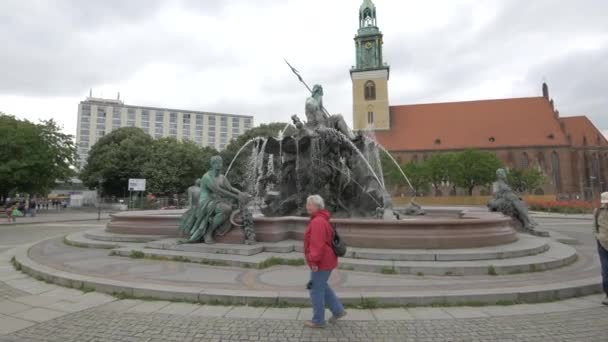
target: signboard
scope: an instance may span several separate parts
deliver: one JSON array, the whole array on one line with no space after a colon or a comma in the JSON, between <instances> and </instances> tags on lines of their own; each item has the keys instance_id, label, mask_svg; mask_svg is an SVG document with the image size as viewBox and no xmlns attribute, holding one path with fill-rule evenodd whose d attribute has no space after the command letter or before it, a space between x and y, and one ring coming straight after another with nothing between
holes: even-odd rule
<instances>
[{"instance_id":1,"label":"signboard","mask_svg":"<svg viewBox=\"0 0 608 342\"><path fill-rule=\"evenodd\" d=\"M131 191L145 191L146 185L146 179L129 179L128 186L128 190Z\"/></svg>"}]
</instances>

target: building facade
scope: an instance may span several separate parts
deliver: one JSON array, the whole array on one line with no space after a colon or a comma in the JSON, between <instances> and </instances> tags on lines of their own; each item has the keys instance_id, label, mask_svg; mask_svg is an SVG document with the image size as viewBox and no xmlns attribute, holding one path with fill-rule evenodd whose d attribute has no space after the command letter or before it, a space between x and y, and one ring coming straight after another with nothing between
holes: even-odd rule
<instances>
[{"instance_id":1,"label":"building facade","mask_svg":"<svg viewBox=\"0 0 608 342\"><path fill-rule=\"evenodd\" d=\"M433 154L457 151L473 148L495 153L507 168L536 168L544 173L547 181L538 193L555 194L560 198L596 198L601 191L608 191L608 142L599 129L585 116L562 117L549 94L549 86L543 82L541 96L488 100L401 105L390 105L388 99L388 66L382 59L382 35L377 27L376 8L371 0L364 0L359 11L359 29L355 37L356 47L356 66L350 70L353 90L353 121L355 129L373 129L378 141L402 163L425 160ZM448 184L442 189L432 189L433 195L446 195L452 192L452 187Z\"/></svg>"},{"instance_id":2,"label":"building facade","mask_svg":"<svg viewBox=\"0 0 608 342\"><path fill-rule=\"evenodd\" d=\"M200 146L208 146L220 150L224 149L231 139L237 137L245 131L253 127L253 116L237 115L186 110L128 105L119 100L89 97L84 101L80 102L78 107L77 142L80 165L84 165L90 149L101 137L115 129L122 127L139 127L154 138L173 137L179 140L189 139Z\"/></svg>"}]
</instances>

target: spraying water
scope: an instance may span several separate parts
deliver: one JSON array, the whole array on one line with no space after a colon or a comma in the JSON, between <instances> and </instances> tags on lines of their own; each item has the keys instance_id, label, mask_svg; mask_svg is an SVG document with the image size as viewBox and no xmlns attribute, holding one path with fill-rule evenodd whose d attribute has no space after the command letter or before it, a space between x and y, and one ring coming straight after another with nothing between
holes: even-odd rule
<instances>
[{"instance_id":1,"label":"spraying water","mask_svg":"<svg viewBox=\"0 0 608 342\"><path fill-rule=\"evenodd\" d=\"M224 176L228 176L229 173L234 163L240 154L245 148L245 147L254 142L261 139L261 137L255 137L246 142L237 152L229 165L224 175Z\"/></svg>"}]
</instances>

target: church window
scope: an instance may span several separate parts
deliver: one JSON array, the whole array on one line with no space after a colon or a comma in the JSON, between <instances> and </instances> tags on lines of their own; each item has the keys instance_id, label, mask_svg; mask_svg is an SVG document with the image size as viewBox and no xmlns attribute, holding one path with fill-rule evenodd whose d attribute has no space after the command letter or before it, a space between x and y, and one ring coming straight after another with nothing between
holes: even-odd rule
<instances>
[{"instance_id":1,"label":"church window","mask_svg":"<svg viewBox=\"0 0 608 342\"><path fill-rule=\"evenodd\" d=\"M368 124L373 124L374 122L374 114L371 110L369 113L368 111L368 115L367 118Z\"/></svg>"},{"instance_id":2,"label":"church window","mask_svg":"<svg viewBox=\"0 0 608 342\"><path fill-rule=\"evenodd\" d=\"M436 145L440 145L441 143L441 139L436 139L435 142Z\"/></svg>"},{"instance_id":3,"label":"church window","mask_svg":"<svg viewBox=\"0 0 608 342\"><path fill-rule=\"evenodd\" d=\"M376 90L375 83L372 81L367 81L364 86L365 100L375 100L376 98Z\"/></svg>"},{"instance_id":4,"label":"church window","mask_svg":"<svg viewBox=\"0 0 608 342\"><path fill-rule=\"evenodd\" d=\"M490 143L491 142L495 142L495 138L493 136L488 139Z\"/></svg>"}]
</instances>

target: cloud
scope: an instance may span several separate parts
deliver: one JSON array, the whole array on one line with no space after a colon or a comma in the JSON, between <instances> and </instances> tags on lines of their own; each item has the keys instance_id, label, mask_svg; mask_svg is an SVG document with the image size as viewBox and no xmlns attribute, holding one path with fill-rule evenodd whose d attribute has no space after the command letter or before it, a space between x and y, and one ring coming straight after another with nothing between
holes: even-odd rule
<instances>
[{"instance_id":1,"label":"cloud","mask_svg":"<svg viewBox=\"0 0 608 342\"><path fill-rule=\"evenodd\" d=\"M125 103L255 115L255 122L286 121L292 114L301 113L307 92L283 62L285 57L298 69L309 84L323 83L326 108L351 120L352 96L349 70L355 59L354 37L358 23L358 3L350 0L321 1L173 0L88 1L60 0L54 2L7 0L0 2L0 39L3 43L0 60L0 110L29 118L54 117L64 124L66 131L74 133L77 103L93 88L96 96L114 97L119 90ZM558 5L549 0L527 1L466 0L431 2L404 2L376 0L380 27L384 34L384 55L391 68L389 85L391 104L400 104L540 95L540 85L546 79L561 115L589 115L599 128L608 130L608 100L604 77L608 71L608 22L602 16L608 12L608 2L588 0L562 2Z\"/></svg>"}]
</instances>

